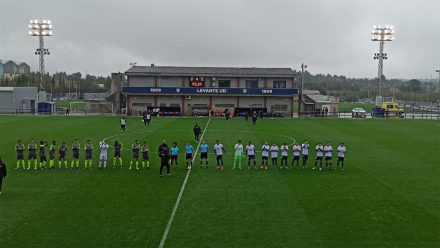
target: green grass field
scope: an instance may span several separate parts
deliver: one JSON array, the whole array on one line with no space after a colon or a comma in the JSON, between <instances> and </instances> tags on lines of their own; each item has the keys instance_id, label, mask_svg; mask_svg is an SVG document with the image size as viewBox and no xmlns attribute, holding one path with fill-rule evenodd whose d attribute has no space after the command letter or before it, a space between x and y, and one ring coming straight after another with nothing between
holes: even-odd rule
<instances>
[{"instance_id":1,"label":"green grass field","mask_svg":"<svg viewBox=\"0 0 440 248\"><path fill-rule=\"evenodd\" d=\"M228 152L224 172L216 171L214 155L210 154L210 169L199 168L199 153L170 228L164 247L440 247L440 241L440 123L436 121L422 121L412 120L264 119L253 126L242 119L234 119L227 123L222 119L211 119L203 138L212 146L216 139L220 139ZM0 154L7 164L9 173L3 185L4 189L0 199L0 247L158 247L187 172L184 166L184 154L180 156L180 166L172 169L171 177L159 177L158 157L154 154L160 141L178 142L182 152L185 141L192 140L192 128L196 121L205 129L208 118L166 118L154 119L150 127L144 128L139 118L130 117L126 134L120 134L118 117L58 117L0 116ZM95 142L94 158L98 158L97 145L98 141L109 136L111 145L117 138L127 148L135 138L150 143L152 169L128 171L130 151L124 151L124 169L98 170L96 159L93 170L76 170L65 169L47 170L15 170L15 155L14 148L17 138L27 143L31 138L64 141L70 145L74 138L79 138L83 146L87 138ZM332 142L335 149L338 142L345 142L348 148L345 171L313 171L310 167L315 158L312 151L307 170L246 170L232 170L232 148L237 139L254 142L259 149L265 140L277 143L308 140L313 146L317 141Z\"/></svg>"}]
</instances>

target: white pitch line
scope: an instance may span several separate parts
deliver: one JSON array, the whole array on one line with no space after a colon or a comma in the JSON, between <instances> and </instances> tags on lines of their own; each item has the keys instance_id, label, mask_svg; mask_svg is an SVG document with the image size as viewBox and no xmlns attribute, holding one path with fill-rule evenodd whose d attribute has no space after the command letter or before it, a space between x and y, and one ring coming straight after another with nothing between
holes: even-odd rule
<instances>
[{"instance_id":1,"label":"white pitch line","mask_svg":"<svg viewBox=\"0 0 440 248\"><path fill-rule=\"evenodd\" d=\"M164 232L161 241L159 245L159 248L163 248L164 245L172 223L178 207L189 177L191 170L188 170L178 196L175 204ZM200 146L201 140L202 140L210 122L211 118L209 118L207 123L202 134L199 142L193 156L192 162L193 164Z\"/></svg>"}]
</instances>

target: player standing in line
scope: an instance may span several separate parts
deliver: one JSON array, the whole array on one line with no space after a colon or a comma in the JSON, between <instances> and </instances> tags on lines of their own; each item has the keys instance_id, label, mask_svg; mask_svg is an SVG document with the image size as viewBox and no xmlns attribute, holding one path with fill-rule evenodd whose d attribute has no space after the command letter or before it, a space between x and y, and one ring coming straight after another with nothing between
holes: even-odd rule
<instances>
[{"instance_id":1,"label":"player standing in line","mask_svg":"<svg viewBox=\"0 0 440 248\"><path fill-rule=\"evenodd\" d=\"M283 143L283 144L280 149L281 149L281 163L280 168L281 170L284 162L285 168L286 169L288 169L288 165L287 167L288 161L288 145L285 143Z\"/></svg>"},{"instance_id":2,"label":"player standing in line","mask_svg":"<svg viewBox=\"0 0 440 248\"><path fill-rule=\"evenodd\" d=\"M66 170L68 165L67 160L67 153L68 149L65 143L66 142L62 142L58 149L59 153L58 165L59 169L61 168L62 164L63 161L64 163Z\"/></svg>"},{"instance_id":3,"label":"player standing in line","mask_svg":"<svg viewBox=\"0 0 440 248\"><path fill-rule=\"evenodd\" d=\"M299 159L301 150L301 146L297 143L295 143L292 147L293 155L293 159L291 165L292 169L294 166L295 160L296 162L297 170L299 167Z\"/></svg>"},{"instance_id":4,"label":"player standing in line","mask_svg":"<svg viewBox=\"0 0 440 248\"><path fill-rule=\"evenodd\" d=\"M343 143L342 143L337 147L338 157L337 163L337 167L336 169L340 168L339 167L339 163L341 162L341 167L342 165L341 169L344 170L344 162L346 150L345 144Z\"/></svg>"},{"instance_id":5,"label":"player standing in line","mask_svg":"<svg viewBox=\"0 0 440 248\"><path fill-rule=\"evenodd\" d=\"M121 131L124 132L126 131L126 118L124 115L120 120Z\"/></svg>"},{"instance_id":6,"label":"player standing in line","mask_svg":"<svg viewBox=\"0 0 440 248\"><path fill-rule=\"evenodd\" d=\"M254 110L254 112L252 116L252 122L255 127L258 118L257 114Z\"/></svg>"},{"instance_id":7,"label":"player standing in line","mask_svg":"<svg viewBox=\"0 0 440 248\"><path fill-rule=\"evenodd\" d=\"M248 158L248 171L251 167L251 160L253 163L253 165L255 169L257 169L256 165L255 154L255 146L249 141L248 145L246 147L246 151Z\"/></svg>"},{"instance_id":8,"label":"player standing in line","mask_svg":"<svg viewBox=\"0 0 440 248\"><path fill-rule=\"evenodd\" d=\"M105 170L106 166L108 157L108 150L109 146L106 141L107 140L103 140L103 141L99 143L100 150L99 163L99 167L98 167L100 170L102 165Z\"/></svg>"},{"instance_id":9,"label":"player standing in line","mask_svg":"<svg viewBox=\"0 0 440 248\"><path fill-rule=\"evenodd\" d=\"M47 141L40 141L39 151L40 163L40 169L45 169L46 163L47 162L46 151ZM34 168L35 169L37 169L36 165Z\"/></svg>"},{"instance_id":10,"label":"player standing in line","mask_svg":"<svg viewBox=\"0 0 440 248\"><path fill-rule=\"evenodd\" d=\"M322 166L323 154L324 149L321 143L322 142L318 142L318 143L315 148L316 153L316 157L314 165L314 167L312 168L314 171L317 166L318 160L320 163L320 169L318 170L322 170Z\"/></svg>"},{"instance_id":11,"label":"player standing in line","mask_svg":"<svg viewBox=\"0 0 440 248\"><path fill-rule=\"evenodd\" d=\"M328 144L324 147L324 149L326 160L326 168L329 168L331 171L332 163L332 153L333 149L330 143L326 143Z\"/></svg>"},{"instance_id":12,"label":"player standing in line","mask_svg":"<svg viewBox=\"0 0 440 248\"><path fill-rule=\"evenodd\" d=\"M123 146L121 142L115 141L114 146L114 151L113 164L113 168L115 168L116 164L116 160L119 160L120 166L121 169L123 164L121 154L122 154L122 150Z\"/></svg>"},{"instance_id":13,"label":"player standing in line","mask_svg":"<svg viewBox=\"0 0 440 248\"><path fill-rule=\"evenodd\" d=\"M263 146L262 147L262 162L261 169L266 169L267 171L268 167L268 161L270 146L269 147L268 142L265 142Z\"/></svg>"},{"instance_id":14,"label":"player standing in line","mask_svg":"<svg viewBox=\"0 0 440 248\"><path fill-rule=\"evenodd\" d=\"M189 170L192 169L192 162L193 164L192 160L193 156L194 148L190 143L189 141L185 146L186 161L187 167Z\"/></svg>"},{"instance_id":15,"label":"player standing in line","mask_svg":"<svg viewBox=\"0 0 440 248\"><path fill-rule=\"evenodd\" d=\"M243 153L243 145L241 144L241 140L238 140L237 144L235 144L234 148L235 152L234 157L233 168L235 171L236 165L237 163L240 171L242 169L241 164Z\"/></svg>"},{"instance_id":16,"label":"player standing in line","mask_svg":"<svg viewBox=\"0 0 440 248\"><path fill-rule=\"evenodd\" d=\"M221 169L223 172L224 166L223 157L223 153L227 154L224 148L223 144L221 144L219 140L216 140L216 144L214 146L214 151L216 155L217 166L216 169Z\"/></svg>"},{"instance_id":17,"label":"player standing in line","mask_svg":"<svg viewBox=\"0 0 440 248\"><path fill-rule=\"evenodd\" d=\"M272 168L275 169L277 168L277 160L278 156L279 148L276 144L277 143L273 143L273 144L270 148L271 157L272 163Z\"/></svg>"},{"instance_id":18,"label":"player standing in line","mask_svg":"<svg viewBox=\"0 0 440 248\"><path fill-rule=\"evenodd\" d=\"M31 167L31 161L34 161L34 165L35 169L37 167L37 163L36 150L37 149L36 144L34 139L32 139L30 143L28 145L28 165L27 169L29 170Z\"/></svg>"},{"instance_id":19,"label":"player standing in line","mask_svg":"<svg viewBox=\"0 0 440 248\"><path fill-rule=\"evenodd\" d=\"M84 149L85 149L85 153L84 170L86 170L88 166L91 170L92 168L92 159L93 149L93 145L90 140L87 140Z\"/></svg>"},{"instance_id":20,"label":"player standing in line","mask_svg":"<svg viewBox=\"0 0 440 248\"><path fill-rule=\"evenodd\" d=\"M150 168L149 157L149 147L147 143L148 142L144 142L142 148L141 147L142 157L142 165L144 169L145 167L145 163L147 164L147 168Z\"/></svg>"},{"instance_id":21,"label":"player standing in line","mask_svg":"<svg viewBox=\"0 0 440 248\"><path fill-rule=\"evenodd\" d=\"M170 149L171 153L171 161L170 165L173 165L173 162L177 167L178 165L178 157L179 149L176 142L175 141Z\"/></svg>"},{"instance_id":22,"label":"player standing in line","mask_svg":"<svg viewBox=\"0 0 440 248\"><path fill-rule=\"evenodd\" d=\"M301 145L302 149L302 169L307 168L308 152L310 145L308 144L308 140L305 140L303 144Z\"/></svg>"},{"instance_id":23,"label":"player standing in line","mask_svg":"<svg viewBox=\"0 0 440 248\"><path fill-rule=\"evenodd\" d=\"M209 147L208 143L207 145L205 140L203 140L201 145L200 146L201 158L200 162L200 166L202 169L203 161L204 159L206 167L207 169L208 167L208 155Z\"/></svg>"},{"instance_id":24,"label":"player standing in line","mask_svg":"<svg viewBox=\"0 0 440 248\"><path fill-rule=\"evenodd\" d=\"M193 129L195 142L198 143L199 141L199 136L201 132L201 129L199 125L197 124L199 123L196 123Z\"/></svg>"},{"instance_id":25,"label":"player standing in line","mask_svg":"<svg viewBox=\"0 0 440 248\"><path fill-rule=\"evenodd\" d=\"M17 157L16 168L14 169L19 169L20 165L21 163L23 167L23 169L25 169L24 156L24 152L25 148L24 144L21 143L21 140L18 140L16 145L15 148Z\"/></svg>"},{"instance_id":26,"label":"player standing in line","mask_svg":"<svg viewBox=\"0 0 440 248\"><path fill-rule=\"evenodd\" d=\"M138 165L139 161L138 162L139 156L140 146L137 139L136 139L132 145L132 161L131 159L130 164L129 171L130 169L131 171L134 160L136 163L136 167L137 171L139 169Z\"/></svg>"},{"instance_id":27,"label":"player standing in line","mask_svg":"<svg viewBox=\"0 0 440 248\"><path fill-rule=\"evenodd\" d=\"M80 145L77 139L75 139L73 144L72 145L72 155L71 168L72 170L75 164L76 166L76 168L79 169L79 163L80 149Z\"/></svg>"},{"instance_id":28,"label":"player standing in line","mask_svg":"<svg viewBox=\"0 0 440 248\"><path fill-rule=\"evenodd\" d=\"M167 169L167 176L170 176L170 167L169 163L170 157L170 150L168 146L165 141L164 139L161 145L160 145L158 150L158 154L161 160L160 173L160 177L162 177L163 167L166 167Z\"/></svg>"},{"instance_id":29,"label":"player standing in line","mask_svg":"<svg viewBox=\"0 0 440 248\"><path fill-rule=\"evenodd\" d=\"M52 141L52 144L50 145L49 152L49 169L54 169L55 162L56 148L56 141Z\"/></svg>"}]
</instances>

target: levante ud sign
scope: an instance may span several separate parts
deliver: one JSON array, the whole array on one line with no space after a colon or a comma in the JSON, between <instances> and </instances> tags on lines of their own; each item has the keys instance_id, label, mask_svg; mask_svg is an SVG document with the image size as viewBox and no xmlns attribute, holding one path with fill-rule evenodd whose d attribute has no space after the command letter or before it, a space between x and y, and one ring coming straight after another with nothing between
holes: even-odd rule
<instances>
[{"instance_id":1,"label":"levante ud sign","mask_svg":"<svg viewBox=\"0 0 440 248\"><path fill-rule=\"evenodd\" d=\"M298 95L298 89L294 89L266 88L190 88L168 87L123 87L122 92L128 94L172 94L195 95L284 95L289 96Z\"/></svg>"}]
</instances>

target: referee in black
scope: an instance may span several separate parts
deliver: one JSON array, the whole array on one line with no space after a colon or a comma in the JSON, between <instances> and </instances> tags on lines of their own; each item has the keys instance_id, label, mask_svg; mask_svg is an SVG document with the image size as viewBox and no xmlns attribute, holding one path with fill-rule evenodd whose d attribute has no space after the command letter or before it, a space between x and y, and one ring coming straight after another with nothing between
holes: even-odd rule
<instances>
[{"instance_id":1,"label":"referee in black","mask_svg":"<svg viewBox=\"0 0 440 248\"><path fill-rule=\"evenodd\" d=\"M2 183L4 178L6 177L7 173L6 165L2 160L0 156L0 193L1 195Z\"/></svg>"},{"instance_id":2,"label":"referee in black","mask_svg":"<svg viewBox=\"0 0 440 248\"><path fill-rule=\"evenodd\" d=\"M167 169L167 176L170 176L170 167L169 163L170 157L170 150L168 146L164 140L158 149L158 154L161 160L160 172L160 176L162 176L163 168L164 167L168 168Z\"/></svg>"},{"instance_id":3,"label":"referee in black","mask_svg":"<svg viewBox=\"0 0 440 248\"><path fill-rule=\"evenodd\" d=\"M199 141L199 136L201 132L201 129L199 125L197 124L199 123L196 123L193 129L195 141L198 143Z\"/></svg>"}]
</instances>

